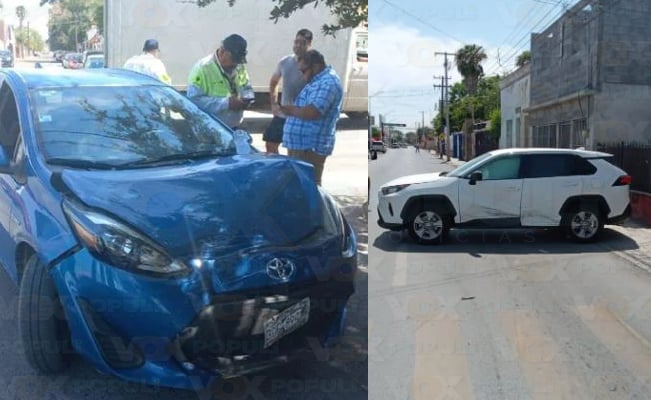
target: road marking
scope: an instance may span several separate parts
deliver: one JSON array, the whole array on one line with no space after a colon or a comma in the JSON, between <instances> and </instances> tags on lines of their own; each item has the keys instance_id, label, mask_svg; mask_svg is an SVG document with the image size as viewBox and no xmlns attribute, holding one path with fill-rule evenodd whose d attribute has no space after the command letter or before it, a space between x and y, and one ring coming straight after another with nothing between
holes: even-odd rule
<instances>
[{"instance_id":1,"label":"road marking","mask_svg":"<svg viewBox=\"0 0 651 400\"><path fill-rule=\"evenodd\" d=\"M647 381L651 367L651 343L630 325L604 304L591 304L576 307L576 313L595 335L610 351L616 359L630 371L634 376L642 382ZM617 375L613 376L613 380L618 379ZM611 387L615 382L610 382Z\"/></svg>"},{"instance_id":2,"label":"road marking","mask_svg":"<svg viewBox=\"0 0 651 400\"><path fill-rule=\"evenodd\" d=\"M500 317L503 329L515 347L514 352L519 359L519 363L529 387L533 399L547 400L552 399L576 399L581 387L580 383L575 380L570 372L563 362L563 356L557 344L544 329L544 324L533 311L524 310L501 312Z\"/></svg>"},{"instance_id":3,"label":"road marking","mask_svg":"<svg viewBox=\"0 0 651 400\"><path fill-rule=\"evenodd\" d=\"M395 267L392 284L393 287L401 287L407 285L407 279L408 259L407 254L402 252L397 252L395 262Z\"/></svg>"},{"instance_id":4,"label":"road marking","mask_svg":"<svg viewBox=\"0 0 651 400\"><path fill-rule=\"evenodd\" d=\"M468 366L463 344L463 338L458 317L445 312L441 312L439 307L431 304L424 308L419 306L419 302L411 301L410 305L409 316L417 322L417 326L415 334L415 355L411 399L418 400L457 399L474 399L474 395ZM431 303L431 299L427 300L423 299L426 303Z\"/></svg>"}]
</instances>

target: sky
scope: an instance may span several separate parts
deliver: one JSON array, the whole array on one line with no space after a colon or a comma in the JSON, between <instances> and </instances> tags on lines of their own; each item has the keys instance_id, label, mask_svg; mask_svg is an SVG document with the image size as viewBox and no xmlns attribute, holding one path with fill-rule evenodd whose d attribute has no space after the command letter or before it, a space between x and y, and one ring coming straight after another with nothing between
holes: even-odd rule
<instances>
[{"instance_id":1,"label":"sky","mask_svg":"<svg viewBox=\"0 0 651 400\"><path fill-rule=\"evenodd\" d=\"M30 30L36 30L42 37L45 42L48 36L48 30L47 26L49 5L39 6L40 0L1 0L3 7L0 11L0 14L4 20L16 27L19 27L19 22L16 16L16 7L20 5L24 6L26 10L26 16L23 23L26 27L28 21L30 26Z\"/></svg>"},{"instance_id":2,"label":"sky","mask_svg":"<svg viewBox=\"0 0 651 400\"><path fill-rule=\"evenodd\" d=\"M441 98L441 91L432 86L441 84L440 76L444 75L444 56L435 53L454 53L466 44L475 44L483 47L488 57L482 64L486 76L498 74L503 75L514 70L517 56L529 48L531 32L542 32L561 15L565 7L575 5L579 0L503 0L489 1L467 0L370 0L369 6L369 109L378 124L378 114L383 113L385 122L408 124L408 129L422 124L423 119L426 126L431 126L430 121L438 114L438 102ZM454 63L454 56L449 56L449 85L462 81Z\"/></svg>"}]
</instances>

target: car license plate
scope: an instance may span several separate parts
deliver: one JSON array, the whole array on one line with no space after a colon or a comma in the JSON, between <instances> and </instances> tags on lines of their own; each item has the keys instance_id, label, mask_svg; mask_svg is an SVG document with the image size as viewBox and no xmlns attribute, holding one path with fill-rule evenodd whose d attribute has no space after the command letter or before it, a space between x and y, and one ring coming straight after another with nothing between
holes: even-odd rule
<instances>
[{"instance_id":1,"label":"car license plate","mask_svg":"<svg viewBox=\"0 0 651 400\"><path fill-rule=\"evenodd\" d=\"M304 299L282 311L271 318L264 323L264 348L268 347L286 335L306 324L309 318L310 302L310 298L304 298Z\"/></svg>"}]
</instances>

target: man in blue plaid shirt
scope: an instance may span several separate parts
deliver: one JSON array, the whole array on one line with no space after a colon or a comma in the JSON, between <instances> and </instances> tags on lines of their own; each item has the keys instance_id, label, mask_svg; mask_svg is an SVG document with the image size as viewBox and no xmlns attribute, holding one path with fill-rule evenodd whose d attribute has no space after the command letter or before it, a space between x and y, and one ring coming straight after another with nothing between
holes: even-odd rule
<instances>
[{"instance_id":1,"label":"man in blue plaid shirt","mask_svg":"<svg viewBox=\"0 0 651 400\"><path fill-rule=\"evenodd\" d=\"M307 83L297 97L294 105L281 106L281 110L287 117L283 132L283 144L288 150L288 156L308 162L313 165L316 183L320 185L326 158L332 153L335 142L336 123L341 111L343 92L341 81L332 67L326 65L323 55L315 50L308 50L299 62L299 68Z\"/></svg>"}]
</instances>

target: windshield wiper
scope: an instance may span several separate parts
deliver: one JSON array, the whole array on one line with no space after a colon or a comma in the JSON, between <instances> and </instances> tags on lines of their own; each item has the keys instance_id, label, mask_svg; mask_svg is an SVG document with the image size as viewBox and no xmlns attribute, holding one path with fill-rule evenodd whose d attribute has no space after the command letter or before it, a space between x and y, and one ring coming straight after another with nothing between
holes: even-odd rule
<instances>
[{"instance_id":1,"label":"windshield wiper","mask_svg":"<svg viewBox=\"0 0 651 400\"><path fill-rule=\"evenodd\" d=\"M64 166L83 169L112 169L116 167L116 164L100 162L90 160L74 159L53 157L46 159L46 163L51 165Z\"/></svg>"},{"instance_id":2,"label":"windshield wiper","mask_svg":"<svg viewBox=\"0 0 651 400\"><path fill-rule=\"evenodd\" d=\"M151 159L145 158L117 165L121 168L129 167L148 166L173 162L182 162L199 159L220 156L231 155L226 153L213 150L207 150L203 151L199 151L187 153L182 153L166 155L161 157Z\"/></svg>"}]
</instances>

